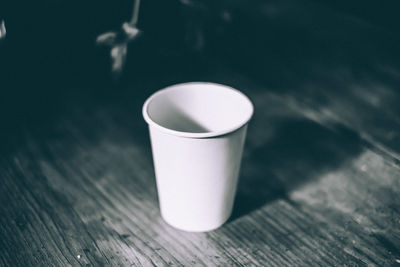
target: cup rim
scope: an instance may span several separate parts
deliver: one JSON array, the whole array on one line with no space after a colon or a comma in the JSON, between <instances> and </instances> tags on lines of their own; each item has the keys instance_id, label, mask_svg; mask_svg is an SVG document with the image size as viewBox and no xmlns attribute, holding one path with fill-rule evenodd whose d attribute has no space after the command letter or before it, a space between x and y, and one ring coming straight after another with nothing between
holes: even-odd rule
<instances>
[{"instance_id":1,"label":"cup rim","mask_svg":"<svg viewBox=\"0 0 400 267\"><path fill-rule=\"evenodd\" d=\"M189 82L185 83L182 83L171 85L157 91L147 98L143 106L142 110L142 114L146 122L151 126L166 133L177 136L189 138L206 138L215 137L228 134L233 132L239 129L248 123L252 117L254 112L254 107L250 99L244 94L240 91L229 86L221 84L210 82ZM203 132L199 133L179 131L167 128L157 123L152 119L148 113L148 107L151 101L157 96L167 91L176 90L180 90L180 86L185 86L187 85L209 85L219 87L222 89L233 91L243 97L245 101L247 101L250 107L250 111L248 115L244 120L240 121L236 124L231 127L224 129L216 131Z\"/></svg>"}]
</instances>

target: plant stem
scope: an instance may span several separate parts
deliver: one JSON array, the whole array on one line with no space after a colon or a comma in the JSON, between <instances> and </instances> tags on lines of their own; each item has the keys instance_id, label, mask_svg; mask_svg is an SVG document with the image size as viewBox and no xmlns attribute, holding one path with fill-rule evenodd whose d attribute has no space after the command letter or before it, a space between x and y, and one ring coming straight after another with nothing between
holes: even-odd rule
<instances>
[{"instance_id":1,"label":"plant stem","mask_svg":"<svg viewBox=\"0 0 400 267\"><path fill-rule=\"evenodd\" d=\"M132 17L130 23L133 26L135 26L138 20L139 12L140 0L134 0L133 10Z\"/></svg>"}]
</instances>

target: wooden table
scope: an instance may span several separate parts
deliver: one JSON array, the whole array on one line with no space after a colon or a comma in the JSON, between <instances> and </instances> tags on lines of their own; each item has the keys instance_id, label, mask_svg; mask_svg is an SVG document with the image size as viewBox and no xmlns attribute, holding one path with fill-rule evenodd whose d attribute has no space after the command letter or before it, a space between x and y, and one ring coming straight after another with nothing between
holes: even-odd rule
<instances>
[{"instance_id":1,"label":"wooden table","mask_svg":"<svg viewBox=\"0 0 400 267\"><path fill-rule=\"evenodd\" d=\"M312 38L304 37L292 63L293 54L283 54L275 59L268 51L255 66L233 67L235 62L223 63L219 60L205 60L204 71L197 70L188 75L185 69L166 71L154 81L151 76L127 85L122 89L85 93L74 91L47 110L33 105L25 121L9 120L1 131L0 178L0 266L160 266L269 266L370 265L385 266L400 265L400 179L399 54L394 47L400 45L394 35L344 16L329 13L326 24L310 30L310 25L296 25L309 29ZM166 85L187 80L204 80L229 84L243 91L254 101L255 115L249 127L234 212L230 220L219 229L206 233L188 233L171 228L160 217L147 127L141 116L141 105L147 96ZM328 33L323 30L336 23L347 31ZM323 45L320 52L309 52ZM271 47L278 48L279 39ZM307 49L316 40L318 44ZM276 62L268 63L268 57ZM246 57L254 55L248 51Z\"/></svg>"}]
</instances>

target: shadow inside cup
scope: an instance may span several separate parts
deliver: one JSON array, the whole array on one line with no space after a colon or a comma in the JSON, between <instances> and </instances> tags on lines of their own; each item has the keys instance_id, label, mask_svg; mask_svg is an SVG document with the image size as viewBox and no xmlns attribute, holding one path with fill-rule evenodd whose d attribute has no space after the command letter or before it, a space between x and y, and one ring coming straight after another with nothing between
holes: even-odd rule
<instances>
[{"instance_id":1,"label":"shadow inside cup","mask_svg":"<svg viewBox=\"0 0 400 267\"><path fill-rule=\"evenodd\" d=\"M178 107L174 105L170 105L168 109L169 116L168 117L168 128L172 129L176 131L195 133L203 133L210 132L211 130L202 124L192 116L191 116L186 112Z\"/></svg>"},{"instance_id":2,"label":"shadow inside cup","mask_svg":"<svg viewBox=\"0 0 400 267\"><path fill-rule=\"evenodd\" d=\"M248 147L243 159L241 173L231 221L249 213L274 200L287 198L289 193L307 183L315 181L324 173L338 168L360 153L362 149L362 142L358 134L342 126L336 127L332 130L310 120L302 119L288 119L277 123L275 135L263 145L254 148ZM256 131L259 129L251 129Z\"/></svg>"}]
</instances>

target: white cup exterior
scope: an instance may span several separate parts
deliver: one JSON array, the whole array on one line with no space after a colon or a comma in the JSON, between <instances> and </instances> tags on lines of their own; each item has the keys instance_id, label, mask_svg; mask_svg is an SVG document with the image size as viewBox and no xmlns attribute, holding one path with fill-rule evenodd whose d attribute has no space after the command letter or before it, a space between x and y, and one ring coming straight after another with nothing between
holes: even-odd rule
<instances>
[{"instance_id":1,"label":"white cup exterior","mask_svg":"<svg viewBox=\"0 0 400 267\"><path fill-rule=\"evenodd\" d=\"M248 98L235 89L222 85L211 83L196 82L175 85L159 91L152 95L145 103L143 107L143 115L149 127L161 215L167 223L179 229L192 232L201 232L214 230L227 221L232 211L237 185L243 148L247 129L247 124L253 113L253 106ZM196 125L185 122L186 117L195 119ZM230 113L242 117L238 118L229 118ZM213 116L214 113L221 111L223 116ZM177 109L184 112L180 114L175 113ZM184 94L184 99L178 99ZM198 121L201 127L196 127Z\"/></svg>"}]
</instances>

